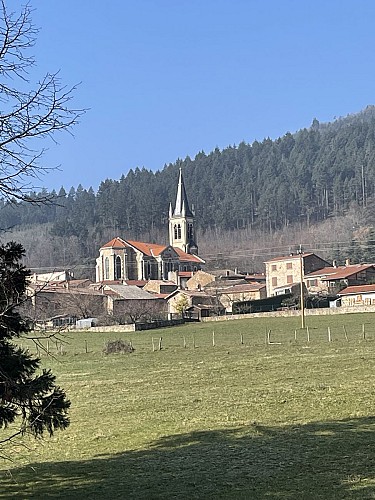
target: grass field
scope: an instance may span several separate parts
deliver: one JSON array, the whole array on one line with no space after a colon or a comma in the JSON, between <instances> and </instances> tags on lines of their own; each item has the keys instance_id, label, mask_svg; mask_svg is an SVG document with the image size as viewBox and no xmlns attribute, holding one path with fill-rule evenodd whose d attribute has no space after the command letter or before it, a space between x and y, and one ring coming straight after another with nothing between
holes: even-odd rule
<instances>
[{"instance_id":1,"label":"grass field","mask_svg":"<svg viewBox=\"0 0 375 500\"><path fill-rule=\"evenodd\" d=\"M0 498L133 499L375 499L375 315L369 313L326 317L308 317L310 343L306 331L299 330L299 318L273 318L186 325L169 329L128 334L78 332L70 334L62 354L59 346L49 346L54 357L42 356L44 364L52 369L72 401L70 428L42 441L24 440L25 445L10 449L14 463L2 462L0 470ZM131 340L136 350L133 354L104 356L102 352L105 341L119 338ZM265 343L270 329L272 345ZM162 336L162 351L157 349ZM328 343L328 327L332 339Z\"/></svg>"}]
</instances>

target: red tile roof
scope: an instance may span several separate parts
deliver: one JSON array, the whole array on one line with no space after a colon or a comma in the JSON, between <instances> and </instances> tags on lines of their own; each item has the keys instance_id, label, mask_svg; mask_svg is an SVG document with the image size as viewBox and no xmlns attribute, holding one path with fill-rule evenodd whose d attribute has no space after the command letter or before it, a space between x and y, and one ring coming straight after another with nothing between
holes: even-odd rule
<instances>
[{"instance_id":1,"label":"red tile roof","mask_svg":"<svg viewBox=\"0 0 375 500\"><path fill-rule=\"evenodd\" d=\"M119 237L116 237L114 238L102 246L101 248L125 248L127 245L125 241Z\"/></svg>"},{"instance_id":2,"label":"red tile roof","mask_svg":"<svg viewBox=\"0 0 375 500\"><path fill-rule=\"evenodd\" d=\"M191 278L194 274L194 272L192 271L179 271L178 273L179 277L186 278Z\"/></svg>"},{"instance_id":3,"label":"red tile roof","mask_svg":"<svg viewBox=\"0 0 375 500\"><path fill-rule=\"evenodd\" d=\"M148 256L158 256L167 247L164 245L162 245L150 243L128 240L127 242L132 246L144 254Z\"/></svg>"},{"instance_id":4,"label":"red tile roof","mask_svg":"<svg viewBox=\"0 0 375 500\"><path fill-rule=\"evenodd\" d=\"M370 268L375 268L374 264L359 264L355 265L344 266L332 267L326 267L322 269L312 272L305 276L305 278L316 277L320 276L324 280L335 280L344 279L358 273L366 270Z\"/></svg>"},{"instance_id":5,"label":"red tile roof","mask_svg":"<svg viewBox=\"0 0 375 500\"><path fill-rule=\"evenodd\" d=\"M151 243L129 240L126 241L119 237L117 237L102 246L101 248L123 248L131 246L145 255L152 257L158 256L170 245L162 245ZM189 254L176 247L172 247L174 251L178 254L180 261L185 262L191 262L204 263L204 260L197 256L192 254Z\"/></svg>"},{"instance_id":6,"label":"red tile roof","mask_svg":"<svg viewBox=\"0 0 375 500\"><path fill-rule=\"evenodd\" d=\"M205 261L199 257L195 255L186 253L182 250L176 247L173 247L173 248L179 256L180 260L182 261L191 262L204 263Z\"/></svg>"},{"instance_id":7,"label":"red tile roof","mask_svg":"<svg viewBox=\"0 0 375 500\"><path fill-rule=\"evenodd\" d=\"M361 294L366 293L375 292L375 284L371 284L369 285L359 285L351 286L347 287L339 292L338 294L339 296L344 295L357 294Z\"/></svg>"}]
</instances>

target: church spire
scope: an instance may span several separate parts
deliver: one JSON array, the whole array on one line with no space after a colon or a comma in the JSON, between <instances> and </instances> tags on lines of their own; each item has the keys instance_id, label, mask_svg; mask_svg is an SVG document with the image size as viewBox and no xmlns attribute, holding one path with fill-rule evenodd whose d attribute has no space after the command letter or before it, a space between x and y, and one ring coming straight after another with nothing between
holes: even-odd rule
<instances>
[{"instance_id":1,"label":"church spire","mask_svg":"<svg viewBox=\"0 0 375 500\"><path fill-rule=\"evenodd\" d=\"M169 217L169 237L170 245L180 249L187 253L197 254L198 248L195 240L194 219L194 215L189 206L183 179L181 166L180 166L176 200L174 211L170 204Z\"/></svg>"},{"instance_id":2,"label":"church spire","mask_svg":"<svg viewBox=\"0 0 375 500\"><path fill-rule=\"evenodd\" d=\"M176 198L176 202L174 211L173 216L194 217L190 209L187 197L184 183L182 173L182 169L180 166L179 173L179 178Z\"/></svg>"}]
</instances>

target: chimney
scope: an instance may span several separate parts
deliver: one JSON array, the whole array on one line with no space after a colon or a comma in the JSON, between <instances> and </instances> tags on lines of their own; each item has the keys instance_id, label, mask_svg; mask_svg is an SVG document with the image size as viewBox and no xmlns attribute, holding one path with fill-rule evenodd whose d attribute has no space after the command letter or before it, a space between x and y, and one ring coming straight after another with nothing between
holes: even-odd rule
<instances>
[{"instance_id":1,"label":"chimney","mask_svg":"<svg viewBox=\"0 0 375 500\"><path fill-rule=\"evenodd\" d=\"M334 268L337 268L337 261L335 260L333 260L333 264L332 264Z\"/></svg>"},{"instance_id":2,"label":"chimney","mask_svg":"<svg viewBox=\"0 0 375 500\"><path fill-rule=\"evenodd\" d=\"M345 260L345 266L349 266L350 264L350 258L349 258Z\"/></svg>"}]
</instances>

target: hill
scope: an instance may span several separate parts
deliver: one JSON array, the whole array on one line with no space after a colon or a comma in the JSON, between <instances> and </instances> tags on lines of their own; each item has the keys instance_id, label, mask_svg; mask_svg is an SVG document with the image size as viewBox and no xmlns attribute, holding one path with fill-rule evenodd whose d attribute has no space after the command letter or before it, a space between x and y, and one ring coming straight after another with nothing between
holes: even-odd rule
<instances>
[{"instance_id":1,"label":"hill","mask_svg":"<svg viewBox=\"0 0 375 500\"><path fill-rule=\"evenodd\" d=\"M58 205L34 206L2 200L0 214L0 228L46 225L45 233L53 237L79 240L77 256L92 259L106 235L125 234L129 237L167 240L166 225L169 201L174 199L178 169L182 168L190 200L196 211L198 226L201 232L224 232L262 235L288 231L291 226L306 230L333 217L346 216L350 211L361 212L366 229L359 240L371 241L372 209L375 197L375 106L368 106L364 111L321 125L315 118L311 126L293 134L289 132L275 140L265 139L261 142L242 143L208 153L200 152L192 159L188 157L165 166L161 171L153 172L144 168L132 170L118 180L107 179L102 182L97 193L80 185L67 192L62 187L58 193L34 193L35 197L48 194L55 195Z\"/></svg>"}]
</instances>

